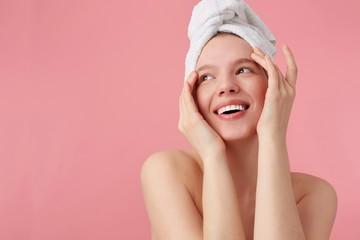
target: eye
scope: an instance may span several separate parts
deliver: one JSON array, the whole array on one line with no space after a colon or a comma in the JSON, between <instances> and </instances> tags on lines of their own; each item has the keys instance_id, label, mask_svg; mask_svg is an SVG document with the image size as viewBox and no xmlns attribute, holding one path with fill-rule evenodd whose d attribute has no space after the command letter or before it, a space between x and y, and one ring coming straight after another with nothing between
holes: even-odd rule
<instances>
[{"instance_id":1,"label":"eye","mask_svg":"<svg viewBox=\"0 0 360 240\"><path fill-rule=\"evenodd\" d=\"M208 75L204 75L200 78L202 82L203 81L209 80L210 77L212 77Z\"/></svg>"},{"instance_id":2,"label":"eye","mask_svg":"<svg viewBox=\"0 0 360 240\"><path fill-rule=\"evenodd\" d=\"M238 70L237 74L243 73L247 73L252 71L248 68L242 68Z\"/></svg>"}]
</instances>

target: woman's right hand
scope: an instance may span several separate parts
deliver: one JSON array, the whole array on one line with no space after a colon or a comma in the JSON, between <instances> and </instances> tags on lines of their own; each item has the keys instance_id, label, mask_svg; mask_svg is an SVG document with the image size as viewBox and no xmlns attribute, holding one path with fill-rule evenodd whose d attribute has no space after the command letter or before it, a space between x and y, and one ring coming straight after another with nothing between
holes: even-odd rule
<instances>
[{"instance_id":1,"label":"woman's right hand","mask_svg":"<svg viewBox=\"0 0 360 240\"><path fill-rule=\"evenodd\" d=\"M224 141L206 121L203 117L198 110L196 105L192 94L195 84L198 79L198 75L194 70L185 82L179 101L180 115L178 126L180 131L201 157L202 161L205 161L210 158L215 156L219 156L219 154L225 154L226 147Z\"/></svg>"}]
</instances>

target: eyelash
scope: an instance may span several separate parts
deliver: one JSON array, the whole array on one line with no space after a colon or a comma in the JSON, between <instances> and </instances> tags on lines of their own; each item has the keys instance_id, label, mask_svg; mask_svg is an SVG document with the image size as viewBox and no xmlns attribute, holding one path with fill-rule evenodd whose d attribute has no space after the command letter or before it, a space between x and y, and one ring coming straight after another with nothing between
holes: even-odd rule
<instances>
[{"instance_id":1,"label":"eyelash","mask_svg":"<svg viewBox=\"0 0 360 240\"><path fill-rule=\"evenodd\" d=\"M249 73L250 71L251 73L251 69L249 68L241 68L236 72L238 73L242 70L247 69Z\"/></svg>"},{"instance_id":2,"label":"eyelash","mask_svg":"<svg viewBox=\"0 0 360 240\"><path fill-rule=\"evenodd\" d=\"M250 68L242 67L244 68L240 68L236 73L236 74L240 74L240 70L241 71L245 69L249 70L248 71L248 72L252 72ZM202 76L201 76L200 80L203 81L207 81L204 79L206 76L210 76L208 75L204 75ZM247 72L242 72L245 73Z\"/></svg>"}]
</instances>

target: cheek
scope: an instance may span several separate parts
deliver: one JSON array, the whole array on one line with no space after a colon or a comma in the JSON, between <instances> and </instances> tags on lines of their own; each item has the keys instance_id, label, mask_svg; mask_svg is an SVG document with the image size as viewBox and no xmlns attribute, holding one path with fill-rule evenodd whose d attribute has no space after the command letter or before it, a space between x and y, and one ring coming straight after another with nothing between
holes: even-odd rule
<instances>
[{"instance_id":1,"label":"cheek","mask_svg":"<svg viewBox=\"0 0 360 240\"><path fill-rule=\"evenodd\" d=\"M258 98L262 103L262 104L264 103L267 89L267 87L263 86L259 86L258 91L257 90L256 94Z\"/></svg>"},{"instance_id":2,"label":"cheek","mask_svg":"<svg viewBox=\"0 0 360 240\"><path fill-rule=\"evenodd\" d=\"M263 105L265 100L265 97L267 89L267 80L265 81L260 81L256 84L249 86L248 90L253 99L254 103L261 108L262 108Z\"/></svg>"}]
</instances>

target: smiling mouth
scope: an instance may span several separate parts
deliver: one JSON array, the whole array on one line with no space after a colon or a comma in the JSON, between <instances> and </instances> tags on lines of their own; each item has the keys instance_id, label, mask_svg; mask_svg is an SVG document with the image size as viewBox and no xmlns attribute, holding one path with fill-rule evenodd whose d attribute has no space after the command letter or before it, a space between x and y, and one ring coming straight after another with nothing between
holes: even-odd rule
<instances>
[{"instance_id":1,"label":"smiling mouth","mask_svg":"<svg viewBox=\"0 0 360 240\"><path fill-rule=\"evenodd\" d=\"M218 115L224 114L228 115L243 111L247 110L249 107L249 105L229 105L221 108L214 112Z\"/></svg>"}]
</instances>

